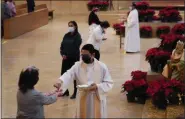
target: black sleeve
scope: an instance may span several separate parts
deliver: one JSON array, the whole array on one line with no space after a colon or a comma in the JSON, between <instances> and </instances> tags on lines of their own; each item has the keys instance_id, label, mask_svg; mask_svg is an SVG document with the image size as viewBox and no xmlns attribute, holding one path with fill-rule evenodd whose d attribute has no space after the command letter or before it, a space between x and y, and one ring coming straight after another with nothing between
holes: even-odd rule
<instances>
[{"instance_id":1,"label":"black sleeve","mask_svg":"<svg viewBox=\"0 0 185 119\"><path fill-rule=\"evenodd\" d=\"M75 43L76 50L79 51L81 43L82 43L82 39L80 34L78 34L76 38L74 43Z\"/></svg>"},{"instance_id":2,"label":"black sleeve","mask_svg":"<svg viewBox=\"0 0 185 119\"><path fill-rule=\"evenodd\" d=\"M94 22L98 25L101 23L97 15L95 13L94 16L95 20L94 18L95 21Z\"/></svg>"},{"instance_id":3,"label":"black sleeve","mask_svg":"<svg viewBox=\"0 0 185 119\"><path fill-rule=\"evenodd\" d=\"M60 52L61 56L64 55L63 48L63 43L65 39L65 36L67 35L65 35L62 42L61 43L60 48Z\"/></svg>"}]
</instances>

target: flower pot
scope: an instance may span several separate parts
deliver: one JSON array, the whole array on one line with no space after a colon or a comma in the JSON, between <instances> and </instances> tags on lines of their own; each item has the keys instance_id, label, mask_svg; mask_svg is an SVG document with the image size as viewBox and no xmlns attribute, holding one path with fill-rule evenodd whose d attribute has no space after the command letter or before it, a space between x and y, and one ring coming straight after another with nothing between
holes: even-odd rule
<instances>
[{"instance_id":1,"label":"flower pot","mask_svg":"<svg viewBox=\"0 0 185 119\"><path fill-rule=\"evenodd\" d=\"M140 97L135 97L135 102L139 104L145 104L146 98L146 96L138 96Z\"/></svg>"},{"instance_id":2,"label":"flower pot","mask_svg":"<svg viewBox=\"0 0 185 119\"><path fill-rule=\"evenodd\" d=\"M120 35L120 30L116 30L116 35Z\"/></svg>"},{"instance_id":3,"label":"flower pot","mask_svg":"<svg viewBox=\"0 0 185 119\"><path fill-rule=\"evenodd\" d=\"M130 102L135 102L135 96L131 93L126 94L127 97L127 101Z\"/></svg>"}]
</instances>

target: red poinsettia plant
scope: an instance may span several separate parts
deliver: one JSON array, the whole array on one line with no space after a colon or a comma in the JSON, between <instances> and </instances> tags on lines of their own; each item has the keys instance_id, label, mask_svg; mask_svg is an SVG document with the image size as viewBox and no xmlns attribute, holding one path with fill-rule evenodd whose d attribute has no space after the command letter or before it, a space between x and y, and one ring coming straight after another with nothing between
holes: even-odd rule
<instances>
[{"instance_id":1,"label":"red poinsettia plant","mask_svg":"<svg viewBox=\"0 0 185 119\"><path fill-rule=\"evenodd\" d=\"M152 27L150 26L143 26L141 27L140 28L140 36L145 38L152 37Z\"/></svg>"},{"instance_id":2,"label":"red poinsettia plant","mask_svg":"<svg viewBox=\"0 0 185 119\"><path fill-rule=\"evenodd\" d=\"M185 36L173 34L173 33L168 34L164 35L164 34L159 37L162 39L160 46L162 48L165 50L172 52L172 51L176 46L176 44L179 40L183 42L185 41Z\"/></svg>"},{"instance_id":3,"label":"red poinsettia plant","mask_svg":"<svg viewBox=\"0 0 185 119\"><path fill-rule=\"evenodd\" d=\"M167 105L167 103L175 104L179 103L179 99L177 98L182 98L178 96L184 96L185 87L184 83L181 82L175 79L169 80L171 79L167 79L163 78L161 79L159 79L154 81L149 84L147 91L146 91L149 96L152 97L153 104L158 107L160 108L164 108L165 109ZM162 102L164 103L161 103Z\"/></svg>"},{"instance_id":4,"label":"red poinsettia plant","mask_svg":"<svg viewBox=\"0 0 185 119\"><path fill-rule=\"evenodd\" d=\"M185 34L185 23L179 23L181 24L176 24L172 29L172 33L181 35L184 34Z\"/></svg>"},{"instance_id":5,"label":"red poinsettia plant","mask_svg":"<svg viewBox=\"0 0 185 119\"><path fill-rule=\"evenodd\" d=\"M148 16L153 16L155 13L155 11L151 9L147 9L147 12Z\"/></svg>"},{"instance_id":6,"label":"red poinsettia plant","mask_svg":"<svg viewBox=\"0 0 185 119\"><path fill-rule=\"evenodd\" d=\"M143 72L139 70L135 71L132 71L131 74L133 80L142 79L146 80L147 72Z\"/></svg>"},{"instance_id":7,"label":"red poinsettia plant","mask_svg":"<svg viewBox=\"0 0 185 119\"><path fill-rule=\"evenodd\" d=\"M145 10L149 8L149 3L144 1L140 1L142 2L137 2L136 4L136 8L139 10Z\"/></svg>"},{"instance_id":8,"label":"red poinsettia plant","mask_svg":"<svg viewBox=\"0 0 185 119\"><path fill-rule=\"evenodd\" d=\"M115 29L117 34L118 36L119 34L122 33L124 34L125 30L125 27L123 22L121 23L117 23L113 24L114 31Z\"/></svg>"},{"instance_id":9,"label":"red poinsettia plant","mask_svg":"<svg viewBox=\"0 0 185 119\"><path fill-rule=\"evenodd\" d=\"M92 1L88 2L88 5L109 5L109 3L105 1Z\"/></svg>"},{"instance_id":10,"label":"red poinsettia plant","mask_svg":"<svg viewBox=\"0 0 185 119\"><path fill-rule=\"evenodd\" d=\"M164 56L166 60L166 58L169 59L171 55L171 52L165 51L159 48L152 48L148 50L145 56L146 58L145 57L146 61L150 61L149 62L152 60L158 60L160 58L164 58Z\"/></svg>"},{"instance_id":11,"label":"red poinsettia plant","mask_svg":"<svg viewBox=\"0 0 185 119\"><path fill-rule=\"evenodd\" d=\"M130 92L139 88L139 87L146 86L147 86L146 78L147 74L147 72L143 72L138 70L136 71L131 72L132 80L129 80L125 82L122 86L123 86L124 90L123 93L125 91Z\"/></svg>"},{"instance_id":12,"label":"red poinsettia plant","mask_svg":"<svg viewBox=\"0 0 185 119\"><path fill-rule=\"evenodd\" d=\"M105 1L94 0L90 0L87 4L89 10L92 10L92 8L97 7L101 10L107 10L108 6L109 6L109 2L108 2L104 0Z\"/></svg>"},{"instance_id":13,"label":"red poinsettia plant","mask_svg":"<svg viewBox=\"0 0 185 119\"><path fill-rule=\"evenodd\" d=\"M159 15L162 21L171 22L176 22L182 20L182 16L181 18L179 11L172 7L169 7L165 8L159 11Z\"/></svg>"},{"instance_id":14,"label":"red poinsettia plant","mask_svg":"<svg viewBox=\"0 0 185 119\"><path fill-rule=\"evenodd\" d=\"M160 17L158 16L153 16L153 20L157 20L155 21L160 20Z\"/></svg>"},{"instance_id":15,"label":"red poinsettia plant","mask_svg":"<svg viewBox=\"0 0 185 119\"><path fill-rule=\"evenodd\" d=\"M158 27L157 28L156 33L159 38L161 36L159 35L166 34L170 33L170 27L168 26L160 26Z\"/></svg>"}]
</instances>

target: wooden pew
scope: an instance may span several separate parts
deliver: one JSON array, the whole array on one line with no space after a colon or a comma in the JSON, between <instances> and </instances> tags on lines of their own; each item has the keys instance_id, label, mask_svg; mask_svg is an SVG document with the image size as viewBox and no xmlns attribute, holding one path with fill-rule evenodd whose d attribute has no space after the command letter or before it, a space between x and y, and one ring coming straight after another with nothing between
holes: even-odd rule
<instances>
[{"instance_id":1,"label":"wooden pew","mask_svg":"<svg viewBox=\"0 0 185 119\"><path fill-rule=\"evenodd\" d=\"M46 8L44 9L40 9L40 10L18 16L8 19L7 18L4 22L4 38L6 39L10 39L16 37L33 30L45 25L48 24L48 9Z\"/></svg>"},{"instance_id":2,"label":"wooden pew","mask_svg":"<svg viewBox=\"0 0 185 119\"><path fill-rule=\"evenodd\" d=\"M43 4L35 6L35 10L38 10L43 8L47 8L46 4ZM48 10L48 16L52 16L50 17L53 18L53 14L54 10Z\"/></svg>"},{"instance_id":3,"label":"wooden pew","mask_svg":"<svg viewBox=\"0 0 185 119\"><path fill-rule=\"evenodd\" d=\"M27 4L24 4L16 6L17 9L18 7L16 16L18 16L22 14L28 13L27 8ZM45 8L47 8L47 5L46 4L43 4L35 6L35 11ZM54 10L48 10L48 16L52 16L50 17L53 18L53 14Z\"/></svg>"},{"instance_id":4,"label":"wooden pew","mask_svg":"<svg viewBox=\"0 0 185 119\"><path fill-rule=\"evenodd\" d=\"M23 9L18 9L16 12L16 16L22 15L28 13L28 12L27 8L21 8Z\"/></svg>"},{"instance_id":5,"label":"wooden pew","mask_svg":"<svg viewBox=\"0 0 185 119\"><path fill-rule=\"evenodd\" d=\"M20 4L22 5L18 5L14 6L16 7L16 10L23 9L23 8L27 8L27 4Z\"/></svg>"}]
</instances>

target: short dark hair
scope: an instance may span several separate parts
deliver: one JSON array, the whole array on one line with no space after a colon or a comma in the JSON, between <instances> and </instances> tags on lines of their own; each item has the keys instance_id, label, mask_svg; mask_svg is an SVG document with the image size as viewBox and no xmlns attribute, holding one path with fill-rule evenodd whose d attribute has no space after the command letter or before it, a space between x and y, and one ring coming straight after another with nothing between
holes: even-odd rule
<instances>
[{"instance_id":1,"label":"short dark hair","mask_svg":"<svg viewBox=\"0 0 185 119\"><path fill-rule=\"evenodd\" d=\"M132 5L135 9L136 7L136 3L134 2L132 2Z\"/></svg>"},{"instance_id":2,"label":"short dark hair","mask_svg":"<svg viewBox=\"0 0 185 119\"><path fill-rule=\"evenodd\" d=\"M74 34L78 33L78 26L76 22L77 21L71 21L67 24L69 25L71 22L76 28L74 32Z\"/></svg>"},{"instance_id":3,"label":"short dark hair","mask_svg":"<svg viewBox=\"0 0 185 119\"><path fill-rule=\"evenodd\" d=\"M95 51L94 46L91 44L87 44L83 46L81 50L86 50L90 52L92 55Z\"/></svg>"},{"instance_id":4,"label":"short dark hair","mask_svg":"<svg viewBox=\"0 0 185 119\"><path fill-rule=\"evenodd\" d=\"M30 66L27 68L22 70L20 74L19 81L18 83L19 89L22 93L26 93L28 89L33 89L34 87L34 85L36 85L39 79L39 71L36 67L32 66Z\"/></svg>"},{"instance_id":5,"label":"short dark hair","mask_svg":"<svg viewBox=\"0 0 185 119\"><path fill-rule=\"evenodd\" d=\"M102 21L100 24L101 27L105 28L109 28L110 26L110 25L108 21Z\"/></svg>"}]
</instances>

